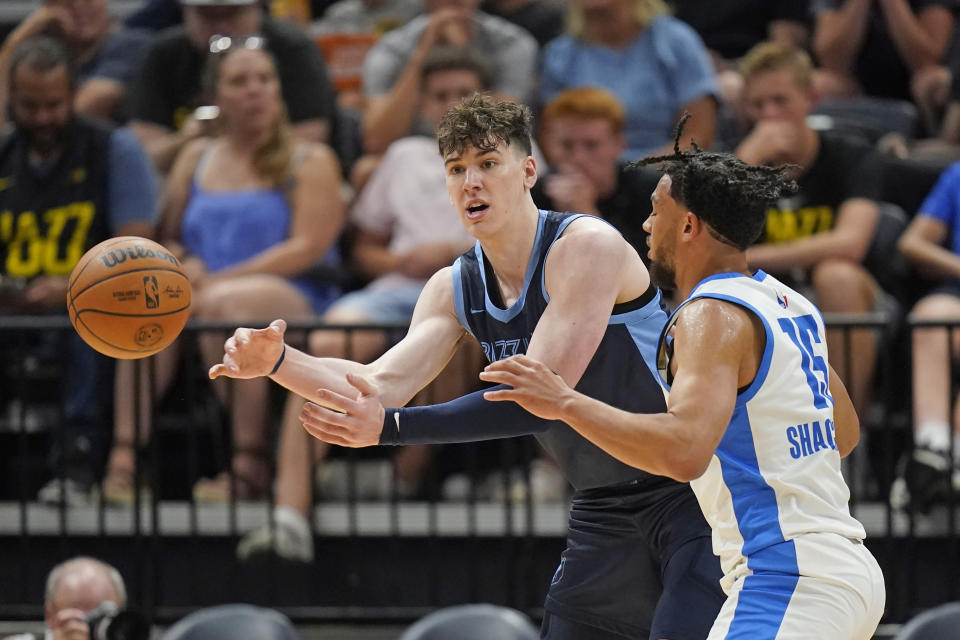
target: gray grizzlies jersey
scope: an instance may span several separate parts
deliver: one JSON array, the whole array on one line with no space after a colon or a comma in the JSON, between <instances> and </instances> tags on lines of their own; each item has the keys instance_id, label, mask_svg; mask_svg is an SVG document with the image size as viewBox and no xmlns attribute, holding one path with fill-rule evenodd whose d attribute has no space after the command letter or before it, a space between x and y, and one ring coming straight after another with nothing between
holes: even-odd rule
<instances>
[{"instance_id":1,"label":"gray grizzlies jersey","mask_svg":"<svg viewBox=\"0 0 960 640\"><path fill-rule=\"evenodd\" d=\"M493 361L525 353L533 332L549 301L544 282L544 265L551 246L571 222L583 215L541 211L535 243L527 268L522 293L509 309L504 309L496 280L479 244L458 258L452 267L455 304L460 322L480 343L488 360ZM584 394L627 411L649 413L664 412L666 407L656 368L656 349L660 333L667 320L658 289L651 286L642 296L632 301L615 305L604 336L576 389ZM675 482L666 478L656 477L622 463L588 441L567 425L559 424L536 436L540 442L557 460L571 484L579 491L643 478L654 484Z\"/></svg>"}]
</instances>

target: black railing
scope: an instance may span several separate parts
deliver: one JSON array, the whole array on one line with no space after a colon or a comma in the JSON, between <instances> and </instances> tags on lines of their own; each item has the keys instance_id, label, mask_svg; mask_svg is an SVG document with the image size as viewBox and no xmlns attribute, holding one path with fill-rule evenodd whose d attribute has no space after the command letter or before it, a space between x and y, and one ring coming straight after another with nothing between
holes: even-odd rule
<instances>
[{"instance_id":1,"label":"black railing","mask_svg":"<svg viewBox=\"0 0 960 640\"><path fill-rule=\"evenodd\" d=\"M36 336L73 337L66 318L0 317L0 343L5 344L1 455L6 458L6 479L0 492L0 618L38 618L42 613L42 584L47 571L57 561L83 552L113 562L127 578L132 600L161 621L170 621L197 607L237 600L260 602L283 610L296 620L409 621L438 606L481 600L506 604L537 616L565 535L566 500L546 502L536 498L530 463L538 454L531 438L435 448L416 495L403 497L395 481L394 460L371 462L369 451L340 450L343 496L320 499L311 470L311 508L308 520L316 550L314 563L302 564L261 555L242 563L235 556L236 545L247 531L273 523L274 493L259 501L203 505L196 502L190 487L204 473L230 466L228 422L206 379L207 362L201 362L194 348L185 351L177 385L165 401L152 408L154 430L145 443L134 428L134 449L153 470L148 475L139 462L134 469L134 485L150 487L150 492L133 491L131 505L118 507L97 499L84 506L39 504L34 495L49 471L43 458L61 430L49 428L63 419L62 346L36 352ZM828 327L845 335L843 363L849 366L856 357L850 332L867 329L879 337L874 392L859 448L843 464L851 489L851 509L868 529L868 544L880 560L888 583L887 621L902 622L919 609L960 597L956 576L960 567L954 494L928 514L892 510L887 500L899 460L910 450L910 377L909 332L914 326L939 326L956 332L960 323L909 322L896 332L884 315L826 316ZM293 339L319 327L348 333L385 330L381 327L290 323L288 334ZM360 495L371 468L380 470L386 489L374 500ZM233 325L190 322L184 333L186 345L201 331L232 331ZM137 362L133 389L144 375L151 384L156 375L152 359ZM476 383L477 364L442 373ZM271 416L276 419L285 397L276 386L271 397ZM406 329L393 326L390 338L397 339ZM432 402L428 388L418 401Z\"/></svg>"}]
</instances>

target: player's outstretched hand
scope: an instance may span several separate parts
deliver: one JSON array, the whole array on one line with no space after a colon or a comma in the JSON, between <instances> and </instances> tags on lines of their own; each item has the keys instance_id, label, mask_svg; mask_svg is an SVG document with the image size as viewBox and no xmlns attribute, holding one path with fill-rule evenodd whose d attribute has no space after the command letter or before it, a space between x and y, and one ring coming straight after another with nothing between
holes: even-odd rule
<instances>
[{"instance_id":1,"label":"player's outstretched hand","mask_svg":"<svg viewBox=\"0 0 960 640\"><path fill-rule=\"evenodd\" d=\"M514 388L485 392L484 397L491 401L514 401L534 415L549 420L562 419L562 413L565 402L571 397L573 391L559 375L554 373L542 363L523 354L490 363L479 376L484 381L508 385Z\"/></svg>"},{"instance_id":2,"label":"player's outstretched hand","mask_svg":"<svg viewBox=\"0 0 960 640\"><path fill-rule=\"evenodd\" d=\"M222 376L241 379L253 378L268 375L275 365L283 352L286 323L283 319L276 319L265 329L238 328L224 344L224 354L222 362L211 367L208 376L212 379Z\"/></svg>"},{"instance_id":3,"label":"player's outstretched hand","mask_svg":"<svg viewBox=\"0 0 960 640\"><path fill-rule=\"evenodd\" d=\"M300 417L305 429L313 436L327 443L348 447L365 447L379 444L383 426L385 410L380 400L376 386L362 376L348 373L345 380L358 391L354 399L327 389L317 390L316 398L320 404L310 402L306 403Z\"/></svg>"}]
</instances>

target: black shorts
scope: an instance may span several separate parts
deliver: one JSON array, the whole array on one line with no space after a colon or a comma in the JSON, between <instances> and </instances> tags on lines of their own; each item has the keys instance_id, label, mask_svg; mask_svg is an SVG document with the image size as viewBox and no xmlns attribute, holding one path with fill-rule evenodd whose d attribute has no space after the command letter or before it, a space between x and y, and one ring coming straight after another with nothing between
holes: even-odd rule
<instances>
[{"instance_id":1,"label":"black shorts","mask_svg":"<svg viewBox=\"0 0 960 640\"><path fill-rule=\"evenodd\" d=\"M541 636L550 640L591 640L595 638L669 638L673 640L701 640L707 636L725 598L719 584L722 574L718 557L713 554L709 528L689 485L665 484L662 479L651 478L631 483L577 492L574 496L570 515L567 545L548 592Z\"/></svg>"}]
</instances>

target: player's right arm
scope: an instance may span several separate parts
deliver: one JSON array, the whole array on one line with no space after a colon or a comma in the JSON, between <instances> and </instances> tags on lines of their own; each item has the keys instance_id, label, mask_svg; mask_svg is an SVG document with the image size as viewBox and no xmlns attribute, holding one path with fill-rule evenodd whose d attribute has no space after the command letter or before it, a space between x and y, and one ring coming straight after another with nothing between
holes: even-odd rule
<instances>
[{"instance_id":1,"label":"player's right arm","mask_svg":"<svg viewBox=\"0 0 960 640\"><path fill-rule=\"evenodd\" d=\"M239 328L226 342L223 360L210 369L209 377L255 378L269 375L283 353L283 360L277 371L269 377L282 386L317 404L326 404L324 390L355 398L357 391L346 379L346 374L362 377L377 390L377 397L384 405L403 406L422 388L438 375L453 355L465 332L456 317L450 267L437 272L428 282L417 303L408 333L401 341L373 363L366 365L343 359L314 357L283 343L286 322L277 319L266 329Z\"/></svg>"},{"instance_id":2,"label":"player's right arm","mask_svg":"<svg viewBox=\"0 0 960 640\"><path fill-rule=\"evenodd\" d=\"M836 444L841 457L845 457L851 453L859 441L860 433L859 419L851 399L842 381L831 365L829 373L829 389L834 401L834 419Z\"/></svg>"}]
</instances>

